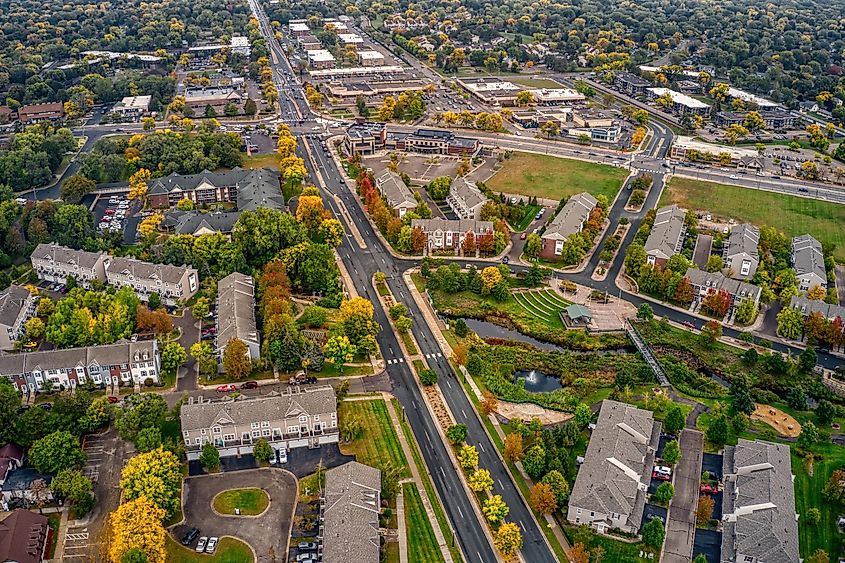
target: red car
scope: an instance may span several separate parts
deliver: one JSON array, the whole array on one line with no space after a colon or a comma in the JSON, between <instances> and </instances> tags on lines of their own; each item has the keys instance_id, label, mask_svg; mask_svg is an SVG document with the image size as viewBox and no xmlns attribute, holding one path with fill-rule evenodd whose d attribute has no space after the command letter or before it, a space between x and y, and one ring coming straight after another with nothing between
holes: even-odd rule
<instances>
[{"instance_id":1,"label":"red car","mask_svg":"<svg viewBox=\"0 0 845 563\"><path fill-rule=\"evenodd\" d=\"M120 402L120 398L115 396L108 396L107 399L110 404L114 404Z\"/></svg>"},{"instance_id":2,"label":"red car","mask_svg":"<svg viewBox=\"0 0 845 563\"><path fill-rule=\"evenodd\" d=\"M216 387L216 391L219 392L226 393L234 391L238 390L237 389L236 385L232 384L223 384L225 385L220 385Z\"/></svg>"},{"instance_id":3,"label":"red car","mask_svg":"<svg viewBox=\"0 0 845 563\"><path fill-rule=\"evenodd\" d=\"M652 478L655 479L660 480L667 481L671 479L671 476L663 473L653 472L652 474Z\"/></svg>"},{"instance_id":4,"label":"red car","mask_svg":"<svg viewBox=\"0 0 845 563\"><path fill-rule=\"evenodd\" d=\"M519 238L522 240L526 239L527 235L527 233L526 232L522 232Z\"/></svg>"},{"instance_id":5,"label":"red car","mask_svg":"<svg viewBox=\"0 0 845 563\"><path fill-rule=\"evenodd\" d=\"M708 485L704 484L706 485L701 485L700 489L700 493L704 493L715 494L719 492L718 488L712 485Z\"/></svg>"}]
</instances>

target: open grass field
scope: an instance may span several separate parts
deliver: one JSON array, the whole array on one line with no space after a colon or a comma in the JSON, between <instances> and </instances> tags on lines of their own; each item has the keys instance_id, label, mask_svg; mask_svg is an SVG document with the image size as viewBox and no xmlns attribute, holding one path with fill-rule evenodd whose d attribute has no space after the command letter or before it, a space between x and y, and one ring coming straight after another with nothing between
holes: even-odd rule
<instances>
[{"instance_id":1,"label":"open grass field","mask_svg":"<svg viewBox=\"0 0 845 563\"><path fill-rule=\"evenodd\" d=\"M221 538L213 555L196 553L194 550L186 548L181 545L167 533L166 546L166 559L168 563L247 563L255 561L252 551L248 545L238 539L227 537Z\"/></svg>"},{"instance_id":2,"label":"open grass field","mask_svg":"<svg viewBox=\"0 0 845 563\"><path fill-rule=\"evenodd\" d=\"M841 468L845 463L845 449L831 443L815 446L813 451L818 454L813 466L813 475L810 476L802 458L792 454L792 471L795 476L794 485L795 489L796 509L799 515L799 540L801 557L807 558L820 548L828 553L831 561L837 561L842 554L842 540L837 528L837 520L843 509L841 505L824 501L821 495L822 490L834 470ZM809 508L818 508L821 512L821 521L817 524L810 524L804 517Z\"/></svg>"},{"instance_id":3,"label":"open grass field","mask_svg":"<svg viewBox=\"0 0 845 563\"><path fill-rule=\"evenodd\" d=\"M845 221L845 205L822 201L684 178L674 177L661 196L660 205L677 204L688 209L704 210L721 217L732 218L740 222L749 222L759 226L772 226L790 236L809 233L821 242L835 245L834 256L838 262L845 261L845 230L841 229Z\"/></svg>"},{"instance_id":4,"label":"open grass field","mask_svg":"<svg viewBox=\"0 0 845 563\"><path fill-rule=\"evenodd\" d=\"M430 563L442 562L444 559L425 511L420 494L415 484L406 482L403 486L404 507L406 527L408 535L408 542L409 560Z\"/></svg>"},{"instance_id":5,"label":"open grass field","mask_svg":"<svg viewBox=\"0 0 845 563\"><path fill-rule=\"evenodd\" d=\"M560 83L552 79L544 78L535 78L514 76L516 77L508 77L507 80L515 84L532 88L543 88L554 89L563 87Z\"/></svg>"},{"instance_id":6,"label":"open grass field","mask_svg":"<svg viewBox=\"0 0 845 563\"><path fill-rule=\"evenodd\" d=\"M279 156L273 152L268 154L257 154L250 156L244 157L242 168L252 169L267 168L278 169L279 161Z\"/></svg>"},{"instance_id":7,"label":"open grass field","mask_svg":"<svg viewBox=\"0 0 845 563\"><path fill-rule=\"evenodd\" d=\"M394 467L401 468L403 477L410 477L408 463L401 448L396 432L391 422L384 399L375 399L364 401L346 401L340 405L340 423L350 417L355 417L360 421L363 431L356 440L341 445L342 453L355 455L357 460L362 463L374 467L379 467L385 463L392 463Z\"/></svg>"},{"instance_id":8,"label":"open grass field","mask_svg":"<svg viewBox=\"0 0 845 563\"><path fill-rule=\"evenodd\" d=\"M510 159L504 161L502 169L486 182L488 186L495 193L503 192L556 200L585 191L595 196L604 195L612 202L629 172L625 169L599 164L530 153L515 152Z\"/></svg>"},{"instance_id":9,"label":"open grass field","mask_svg":"<svg viewBox=\"0 0 845 563\"><path fill-rule=\"evenodd\" d=\"M258 488L245 488L225 491L217 495L213 501L213 507L218 513L229 515L234 515L236 509L240 509L240 514L252 516L260 514L266 510L269 505L270 501L269 497L266 492Z\"/></svg>"}]
</instances>

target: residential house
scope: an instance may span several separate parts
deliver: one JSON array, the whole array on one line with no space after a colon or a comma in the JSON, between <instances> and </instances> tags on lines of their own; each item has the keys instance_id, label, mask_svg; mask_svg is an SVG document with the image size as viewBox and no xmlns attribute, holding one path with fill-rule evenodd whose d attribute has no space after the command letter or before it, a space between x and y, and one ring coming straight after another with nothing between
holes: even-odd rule
<instances>
[{"instance_id":1,"label":"residential house","mask_svg":"<svg viewBox=\"0 0 845 563\"><path fill-rule=\"evenodd\" d=\"M636 75L629 72L620 72L615 74L614 83L617 89L631 96L637 97L645 94L647 88L651 85L650 82Z\"/></svg>"},{"instance_id":2,"label":"residential house","mask_svg":"<svg viewBox=\"0 0 845 563\"><path fill-rule=\"evenodd\" d=\"M740 438L736 446L726 446L723 458L724 491L722 497L722 524L721 561L735 563L792 563L800 561L798 533L798 518L795 505L794 479L789 446L756 440L752 441Z\"/></svg>"},{"instance_id":3,"label":"residential house","mask_svg":"<svg viewBox=\"0 0 845 563\"><path fill-rule=\"evenodd\" d=\"M820 242L809 234L793 237L791 245L791 260L798 279L798 290L802 292L807 291L817 286L827 289L827 279L822 246Z\"/></svg>"},{"instance_id":4,"label":"residential house","mask_svg":"<svg viewBox=\"0 0 845 563\"><path fill-rule=\"evenodd\" d=\"M618 529L631 534L639 534L656 452L660 439L661 423L654 420L652 412L613 400L603 400L598 419L569 499L567 520L574 525L585 524L604 534L611 529Z\"/></svg>"},{"instance_id":5,"label":"residential house","mask_svg":"<svg viewBox=\"0 0 845 563\"><path fill-rule=\"evenodd\" d=\"M739 224L732 228L723 250L724 266L729 276L738 279L746 280L753 277L759 264L759 255L758 248L760 233L758 228L750 224Z\"/></svg>"},{"instance_id":6,"label":"residential house","mask_svg":"<svg viewBox=\"0 0 845 563\"><path fill-rule=\"evenodd\" d=\"M318 552L323 563L378 563L380 559L380 536L379 527L381 476L378 469L353 461L327 471L325 477L325 487L321 499L321 511Z\"/></svg>"},{"instance_id":7,"label":"residential house","mask_svg":"<svg viewBox=\"0 0 845 563\"><path fill-rule=\"evenodd\" d=\"M253 277L235 272L218 281L218 287L216 317L216 329L215 346L218 356L221 360L219 366L222 371L222 358L225 348L232 339L240 339L247 347L249 356L252 361L260 360L260 339L256 323L255 312L255 290Z\"/></svg>"},{"instance_id":8,"label":"residential house","mask_svg":"<svg viewBox=\"0 0 845 563\"><path fill-rule=\"evenodd\" d=\"M13 503L13 499L20 499L24 501L23 505L27 505L36 501L36 494L32 491L33 483L40 480L49 485L52 480L52 476L47 474L40 474L33 468L25 467L11 471L0 488L0 509L4 504ZM45 500L49 501L53 498L51 492L48 490L40 495L41 500Z\"/></svg>"},{"instance_id":9,"label":"residential house","mask_svg":"<svg viewBox=\"0 0 845 563\"><path fill-rule=\"evenodd\" d=\"M12 349L17 341L24 335L26 321L35 313L36 299L25 287L13 284L8 288L0 292L0 350Z\"/></svg>"},{"instance_id":10,"label":"residential house","mask_svg":"<svg viewBox=\"0 0 845 563\"><path fill-rule=\"evenodd\" d=\"M845 322L845 306L830 304L820 300L812 300L802 296L792 296L790 303L790 307L799 310L805 318L814 313L818 312L825 320L832 321L838 317Z\"/></svg>"},{"instance_id":11,"label":"residential house","mask_svg":"<svg viewBox=\"0 0 845 563\"><path fill-rule=\"evenodd\" d=\"M323 444L337 443L339 438L336 397L332 386L326 385L306 388L292 387L282 393L272 392L266 395L204 400L200 397L181 406L181 425L189 462L198 459L204 443L211 443L217 447L221 456L228 456L250 454L256 440L263 438L276 450L303 447L315 448Z\"/></svg>"},{"instance_id":12,"label":"residential house","mask_svg":"<svg viewBox=\"0 0 845 563\"><path fill-rule=\"evenodd\" d=\"M18 109L18 119L24 125L28 125L43 122L55 122L62 121L65 116L64 107L62 103L45 103L39 104L25 105Z\"/></svg>"},{"instance_id":13,"label":"residential house","mask_svg":"<svg viewBox=\"0 0 845 563\"><path fill-rule=\"evenodd\" d=\"M0 449L0 486L4 483L10 474L14 471L18 469L23 465L24 457L24 451L22 447L14 443L8 443Z\"/></svg>"},{"instance_id":14,"label":"residential house","mask_svg":"<svg viewBox=\"0 0 845 563\"><path fill-rule=\"evenodd\" d=\"M41 563L49 560L49 553L53 533L46 516L25 509L16 509L0 521L0 561L12 563Z\"/></svg>"},{"instance_id":15,"label":"residential house","mask_svg":"<svg viewBox=\"0 0 845 563\"><path fill-rule=\"evenodd\" d=\"M411 191L400 176L396 173L386 168L375 180L376 188L385 199L388 206L396 212L401 219L407 212L412 211L418 206L418 202L414 197Z\"/></svg>"},{"instance_id":16,"label":"residential house","mask_svg":"<svg viewBox=\"0 0 845 563\"><path fill-rule=\"evenodd\" d=\"M685 211L675 205L672 205L658 209L653 226L645 245L648 264L663 266L674 255L682 250L686 230L685 223Z\"/></svg>"},{"instance_id":17,"label":"residential house","mask_svg":"<svg viewBox=\"0 0 845 563\"><path fill-rule=\"evenodd\" d=\"M135 96L125 97L114 105L110 111L110 113L117 115L125 119L133 119L137 120L144 116L149 114L151 99L149 94L144 96Z\"/></svg>"},{"instance_id":18,"label":"residential house","mask_svg":"<svg viewBox=\"0 0 845 563\"><path fill-rule=\"evenodd\" d=\"M745 299L750 299L758 306L761 293L760 287L738 280L726 277L720 272L708 272L694 268L689 268L684 275L693 287L694 299L701 301L709 294L724 290L729 294L731 307L737 306Z\"/></svg>"},{"instance_id":19,"label":"residential house","mask_svg":"<svg viewBox=\"0 0 845 563\"><path fill-rule=\"evenodd\" d=\"M542 245L540 256L550 260L559 259L562 253L565 242L574 234L582 231L593 210L597 207L597 199L587 192L582 192L569 198L567 202L541 235Z\"/></svg>"},{"instance_id":20,"label":"residential house","mask_svg":"<svg viewBox=\"0 0 845 563\"><path fill-rule=\"evenodd\" d=\"M42 243L37 246L31 256L31 263L39 279L64 284L72 276L80 287L89 288L94 280L105 282L107 277L105 272L108 255L103 252L92 252L76 250L53 243L46 244Z\"/></svg>"},{"instance_id":21,"label":"residential house","mask_svg":"<svg viewBox=\"0 0 845 563\"><path fill-rule=\"evenodd\" d=\"M426 235L428 252L439 250L449 250L460 251L467 235L472 232L477 245L480 238L485 235L493 235L493 223L489 221L463 220L453 220L438 218L430 219L413 219L411 225L413 229L420 228Z\"/></svg>"},{"instance_id":22,"label":"residential house","mask_svg":"<svg viewBox=\"0 0 845 563\"><path fill-rule=\"evenodd\" d=\"M42 391L48 382L53 389L71 389L90 382L96 385L142 385L148 382L160 384L160 361L157 340L130 342L120 340L116 344L0 355L0 377L8 378L16 389L23 394Z\"/></svg>"},{"instance_id":23,"label":"residential house","mask_svg":"<svg viewBox=\"0 0 845 563\"><path fill-rule=\"evenodd\" d=\"M462 177L456 177L452 183L446 201L449 206L459 219L471 219L476 220L480 219L480 212L482 207L488 198L479 190L475 184L467 181Z\"/></svg>"},{"instance_id":24,"label":"residential house","mask_svg":"<svg viewBox=\"0 0 845 563\"><path fill-rule=\"evenodd\" d=\"M161 302L173 307L177 302L189 300L197 291L199 287L198 270L188 266L176 266L168 264L156 264L142 261L129 257L111 257L106 264L106 275L108 284L118 288L126 286L130 287L142 301L148 301L151 294L156 293L161 297Z\"/></svg>"},{"instance_id":25,"label":"residential house","mask_svg":"<svg viewBox=\"0 0 845 563\"><path fill-rule=\"evenodd\" d=\"M152 180L149 184L147 194L151 207L158 208L174 207L181 199L187 199L199 206L223 202L236 202L240 211L256 209L260 207L269 207L281 210L285 205L280 186L278 172L266 168L253 170L236 168L225 172L210 172L206 170L200 173L188 175L172 174L168 176Z\"/></svg>"},{"instance_id":26,"label":"residential house","mask_svg":"<svg viewBox=\"0 0 845 563\"><path fill-rule=\"evenodd\" d=\"M810 100L808 101L800 101L798 105L800 113L814 113L819 111L819 106L817 102Z\"/></svg>"}]
</instances>

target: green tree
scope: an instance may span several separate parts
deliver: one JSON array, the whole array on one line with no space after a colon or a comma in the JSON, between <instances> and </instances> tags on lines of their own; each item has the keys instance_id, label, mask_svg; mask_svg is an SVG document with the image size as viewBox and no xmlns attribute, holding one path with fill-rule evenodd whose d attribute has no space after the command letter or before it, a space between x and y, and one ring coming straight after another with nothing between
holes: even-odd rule
<instances>
[{"instance_id":1,"label":"green tree","mask_svg":"<svg viewBox=\"0 0 845 563\"><path fill-rule=\"evenodd\" d=\"M185 363L187 359L187 353L183 347L177 342L171 341L164 344L161 353L161 361L162 369L168 372L175 373L178 367Z\"/></svg>"},{"instance_id":2,"label":"green tree","mask_svg":"<svg viewBox=\"0 0 845 563\"><path fill-rule=\"evenodd\" d=\"M524 251L526 255L532 258L538 257L542 249L542 240L540 236L536 233L532 233L527 236L524 247Z\"/></svg>"},{"instance_id":3,"label":"green tree","mask_svg":"<svg viewBox=\"0 0 845 563\"><path fill-rule=\"evenodd\" d=\"M638 307L637 312L637 318L644 321L650 321L654 318L654 314L651 306L647 303L643 303Z\"/></svg>"},{"instance_id":4,"label":"green tree","mask_svg":"<svg viewBox=\"0 0 845 563\"><path fill-rule=\"evenodd\" d=\"M207 341L201 340L191 345L190 353L195 359L198 365L200 374L207 376L214 374L217 370L217 359L211 344Z\"/></svg>"},{"instance_id":5,"label":"green tree","mask_svg":"<svg viewBox=\"0 0 845 563\"><path fill-rule=\"evenodd\" d=\"M111 420L112 412L112 407L106 396L95 398L89 405L83 418L80 423L83 428L88 431L93 431L105 425Z\"/></svg>"},{"instance_id":6,"label":"green tree","mask_svg":"<svg viewBox=\"0 0 845 563\"><path fill-rule=\"evenodd\" d=\"M672 466L676 465L680 459L681 454L678 442L675 440L671 440L673 441L668 442L664 448L662 457L666 463Z\"/></svg>"},{"instance_id":7,"label":"green tree","mask_svg":"<svg viewBox=\"0 0 845 563\"><path fill-rule=\"evenodd\" d=\"M566 479L561 472L555 469L552 469L543 476L541 482L550 486L556 498L558 507L562 507L565 506L570 493L570 486Z\"/></svg>"},{"instance_id":8,"label":"green tree","mask_svg":"<svg viewBox=\"0 0 845 563\"><path fill-rule=\"evenodd\" d=\"M804 318L800 310L789 307L784 307L777 315L778 334L784 338L793 339L798 339L802 333L804 325Z\"/></svg>"},{"instance_id":9,"label":"green tree","mask_svg":"<svg viewBox=\"0 0 845 563\"><path fill-rule=\"evenodd\" d=\"M579 403L575 409L575 421L581 428L585 428L592 420L592 411L590 408L590 406L585 403Z\"/></svg>"},{"instance_id":10,"label":"green tree","mask_svg":"<svg viewBox=\"0 0 845 563\"><path fill-rule=\"evenodd\" d=\"M253 446L253 454L256 460L261 463L267 463L273 455L273 449L266 439L262 438L257 440Z\"/></svg>"},{"instance_id":11,"label":"green tree","mask_svg":"<svg viewBox=\"0 0 845 563\"><path fill-rule=\"evenodd\" d=\"M525 470L532 479L536 481L542 478L546 471L547 464L546 451L542 445L537 444L528 449L523 460L523 465Z\"/></svg>"},{"instance_id":12,"label":"green tree","mask_svg":"<svg viewBox=\"0 0 845 563\"><path fill-rule=\"evenodd\" d=\"M83 451L77 437L66 431L56 431L34 442L29 451L28 457L30 462L39 473L55 475L64 470L78 468L87 461L87 456Z\"/></svg>"},{"instance_id":13,"label":"green tree","mask_svg":"<svg viewBox=\"0 0 845 563\"><path fill-rule=\"evenodd\" d=\"M157 427L148 427L140 429L135 439L135 445L137 450L143 453L152 451L159 448L162 444L162 438L160 429Z\"/></svg>"},{"instance_id":14,"label":"green tree","mask_svg":"<svg viewBox=\"0 0 845 563\"><path fill-rule=\"evenodd\" d=\"M210 311L210 304L208 299L204 297L199 297L196 301L192 307L191 311L194 317L198 319L202 319L206 317Z\"/></svg>"},{"instance_id":15,"label":"green tree","mask_svg":"<svg viewBox=\"0 0 845 563\"><path fill-rule=\"evenodd\" d=\"M468 431L466 425L460 424L456 424L449 427L446 432L446 436L453 445L457 445L465 442L468 434Z\"/></svg>"},{"instance_id":16,"label":"green tree","mask_svg":"<svg viewBox=\"0 0 845 563\"><path fill-rule=\"evenodd\" d=\"M352 361L357 350L355 346L350 343L350 339L346 336L333 336L326 343L324 350L325 357L331 361L338 370L342 370L344 364Z\"/></svg>"},{"instance_id":17,"label":"green tree","mask_svg":"<svg viewBox=\"0 0 845 563\"><path fill-rule=\"evenodd\" d=\"M207 442L203 445L199 460L200 462L207 471L214 471L218 469L220 465L220 457L219 452L215 446L209 442Z\"/></svg>"},{"instance_id":18,"label":"green tree","mask_svg":"<svg viewBox=\"0 0 845 563\"><path fill-rule=\"evenodd\" d=\"M664 423L664 429L671 434L677 436L680 431L685 427L685 419L682 408L678 405L673 405L668 411Z\"/></svg>"},{"instance_id":19,"label":"green tree","mask_svg":"<svg viewBox=\"0 0 845 563\"><path fill-rule=\"evenodd\" d=\"M642 537L645 544L655 549L660 549L665 538L665 531L663 523L660 519L654 518L645 525L643 529Z\"/></svg>"},{"instance_id":20,"label":"green tree","mask_svg":"<svg viewBox=\"0 0 845 563\"><path fill-rule=\"evenodd\" d=\"M662 482L658 487L653 496L656 501L661 504L666 504L670 502L673 497L675 492L673 485L669 482Z\"/></svg>"},{"instance_id":21,"label":"green tree","mask_svg":"<svg viewBox=\"0 0 845 563\"><path fill-rule=\"evenodd\" d=\"M78 204L82 198L96 188L96 183L92 180L79 174L75 174L63 182L60 189L60 196L63 201L72 204Z\"/></svg>"},{"instance_id":22,"label":"green tree","mask_svg":"<svg viewBox=\"0 0 845 563\"><path fill-rule=\"evenodd\" d=\"M722 446L727 442L728 436L728 424L725 416L720 416L713 419L707 429L706 434L707 439L713 444L717 446Z\"/></svg>"},{"instance_id":23,"label":"green tree","mask_svg":"<svg viewBox=\"0 0 845 563\"><path fill-rule=\"evenodd\" d=\"M802 425L802 429L797 441L797 445L803 449L807 449L820 441L820 435L818 430L814 423L810 422L807 422Z\"/></svg>"},{"instance_id":24,"label":"green tree","mask_svg":"<svg viewBox=\"0 0 845 563\"><path fill-rule=\"evenodd\" d=\"M124 407L116 412L115 426L123 440L134 441L141 429L152 427L160 427L163 423L168 411L167 403L162 396L152 393L143 393L130 396L124 403Z\"/></svg>"},{"instance_id":25,"label":"green tree","mask_svg":"<svg viewBox=\"0 0 845 563\"><path fill-rule=\"evenodd\" d=\"M5 378L0 378L0 442L5 443L11 442L14 438L15 423L18 416L17 411L21 404L21 400L20 395L9 380Z\"/></svg>"}]
</instances>

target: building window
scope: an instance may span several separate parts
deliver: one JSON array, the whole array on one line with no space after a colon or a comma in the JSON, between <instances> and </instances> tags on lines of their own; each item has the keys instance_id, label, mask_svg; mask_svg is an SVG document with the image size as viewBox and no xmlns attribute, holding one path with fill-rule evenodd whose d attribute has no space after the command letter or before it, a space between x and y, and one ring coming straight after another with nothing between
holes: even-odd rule
<instances>
[{"instance_id":1,"label":"building window","mask_svg":"<svg viewBox=\"0 0 845 563\"><path fill-rule=\"evenodd\" d=\"M201 435L205 435L207 434L207 430L203 428L202 430L201 428Z\"/></svg>"},{"instance_id":2,"label":"building window","mask_svg":"<svg viewBox=\"0 0 845 563\"><path fill-rule=\"evenodd\" d=\"M297 433L299 429L299 428L295 426L291 426L287 428L287 433L290 434Z\"/></svg>"},{"instance_id":3,"label":"building window","mask_svg":"<svg viewBox=\"0 0 845 563\"><path fill-rule=\"evenodd\" d=\"M267 437L268 437L272 434L271 433L270 429L263 429L261 432L262 436Z\"/></svg>"},{"instance_id":4,"label":"building window","mask_svg":"<svg viewBox=\"0 0 845 563\"><path fill-rule=\"evenodd\" d=\"M199 445L202 443L201 438L197 437L195 440L195 442L198 446Z\"/></svg>"},{"instance_id":5,"label":"building window","mask_svg":"<svg viewBox=\"0 0 845 563\"><path fill-rule=\"evenodd\" d=\"M251 423L251 429L256 429L260 428L260 423L259 422L255 422Z\"/></svg>"},{"instance_id":6,"label":"building window","mask_svg":"<svg viewBox=\"0 0 845 563\"><path fill-rule=\"evenodd\" d=\"M262 421L261 423L261 427L264 428L269 428L270 424L270 422L268 421Z\"/></svg>"},{"instance_id":7,"label":"building window","mask_svg":"<svg viewBox=\"0 0 845 563\"><path fill-rule=\"evenodd\" d=\"M213 433L217 434L221 433L221 428L219 427L213 427L212 430Z\"/></svg>"},{"instance_id":8,"label":"building window","mask_svg":"<svg viewBox=\"0 0 845 563\"><path fill-rule=\"evenodd\" d=\"M261 430L253 430L252 432L252 436L257 438L260 437L261 432L259 431Z\"/></svg>"},{"instance_id":9,"label":"building window","mask_svg":"<svg viewBox=\"0 0 845 563\"><path fill-rule=\"evenodd\" d=\"M233 434L225 434L227 435L223 435L223 440L226 441L230 441L235 439L235 435Z\"/></svg>"},{"instance_id":10,"label":"building window","mask_svg":"<svg viewBox=\"0 0 845 563\"><path fill-rule=\"evenodd\" d=\"M187 438L188 436L189 438L189 433L188 431L184 431L183 434L183 436Z\"/></svg>"}]
</instances>

